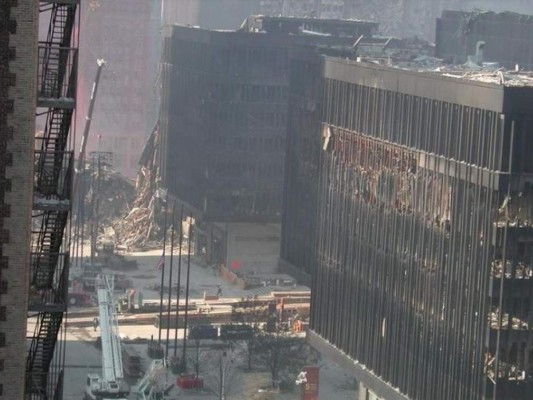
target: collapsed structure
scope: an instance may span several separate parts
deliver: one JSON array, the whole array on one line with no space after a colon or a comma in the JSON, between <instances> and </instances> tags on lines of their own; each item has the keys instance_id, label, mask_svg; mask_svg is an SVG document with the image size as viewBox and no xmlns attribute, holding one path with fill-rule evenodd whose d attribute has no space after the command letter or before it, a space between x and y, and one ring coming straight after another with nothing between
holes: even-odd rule
<instances>
[{"instance_id":1,"label":"collapsed structure","mask_svg":"<svg viewBox=\"0 0 533 400\"><path fill-rule=\"evenodd\" d=\"M309 52L293 53L289 107L288 141L281 265L313 280L310 341L314 346L338 359L360 380L360 394L389 399L525 399L533 395L533 339L531 315L533 284L533 240L531 136L533 81L530 75L493 74L417 72L334 58L321 58Z\"/></svg>"}]
</instances>

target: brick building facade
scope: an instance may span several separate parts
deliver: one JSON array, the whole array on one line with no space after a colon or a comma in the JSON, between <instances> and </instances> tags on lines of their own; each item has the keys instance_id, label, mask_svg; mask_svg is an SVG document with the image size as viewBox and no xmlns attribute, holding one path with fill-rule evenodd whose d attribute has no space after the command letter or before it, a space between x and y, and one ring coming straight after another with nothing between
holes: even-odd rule
<instances>
[{"instance_id":1,"label":"brick building facade","mask_svg":"<svg viewBox=\"0 0 533 400\"><path fill-rule=\"evenodd\" d=\"M33 135L35 122L36 56L37 26L37 2L30 0L2 0L0 6L0 216L0 397L14 400L23 398L25 369L27 292L28 294L30 224L32 203Z\"/></svg>"}]
</instances>

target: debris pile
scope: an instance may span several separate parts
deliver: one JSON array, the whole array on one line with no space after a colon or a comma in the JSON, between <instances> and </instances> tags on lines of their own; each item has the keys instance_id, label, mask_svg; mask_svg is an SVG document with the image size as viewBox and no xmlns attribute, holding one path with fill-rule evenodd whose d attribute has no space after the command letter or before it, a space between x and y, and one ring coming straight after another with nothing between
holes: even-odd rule
<instances>
[{"instance_id":1,"label":"debris pile","mask_svg":"<svg viewBox=\"0 0 533 400\"><path fill-rule=\"evenodd\" d=\"M443 67L438 70L445 76L458 79L474 80L476 81L512 87L520 87L533 86L533 73L526 71L510 71L500 68L497 71L483 70L480 67L479 70L474 70L465 64L464 66Z\"/></svg>"},{"instance_id":2,"label":"debris pile","mask_svg":"<svg viewBox=\"0 0 533 400\"><path fill-rule=\"evenodd\" d=\"M98 185L99 198L98 212L100 223L104 226L113 225L114 221L122 218L129 213L131 204L135 198L135 188L133 184L120 174L113 170L106 170L101 172L99 177L98 172L94 172L92 178L93 186L89 192L89 196L91 203L95 200L95 190L94 185Z\"/></svg>"},{"instance_id":3,"label":"debris pile","mask_svg":"<svg viewBox=\"0 0 533 400\"><path fill-rule=\"evenodd\" d=\"M155 248L160 248L163 235L162 207L166 204L166 191L162 189L158 188L159 179L158 178L157 158L159 137L157 127L152 133L146 144L140 159L140 169L136 185L137 196L132 202L127 214L122 218L115 220L113 226L115 234L114 240L115 244L124 246L129 250L135 250L140 251Z\"/></svg>"},{"instance_id":4,"label":"debris pile","mask_svg":"<svg viewBox=\"0 0 533 400\"><path fill-rule=\"evenodd\" d=\"M154 195L147 206L133 206L131 210L126 217L116 221L113 227L115 231L115 243L124 246L130 250L143 250L153 248L157 248L161 246L162 230L160 226L155 220L154 215L156 208L154 206L156 195Z\"/></svg>"}]
</instances>

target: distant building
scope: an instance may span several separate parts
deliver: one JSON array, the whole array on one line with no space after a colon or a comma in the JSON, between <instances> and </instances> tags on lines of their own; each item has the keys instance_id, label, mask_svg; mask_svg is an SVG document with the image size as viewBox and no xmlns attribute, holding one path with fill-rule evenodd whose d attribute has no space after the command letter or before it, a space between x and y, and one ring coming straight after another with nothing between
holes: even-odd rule
<instances>
[{"instance_id":1,"label":"distant building","mask_svg":"<svg viewBox=\"0 0 533 400\"><path fill-rule=\"evenodd\" d=\"M345 17L345 6L346 0L287 0L283 1L273 0L261 0L261 13L270 16L299 17L310 17L324 19L341 19Z\"/></svg>"},{"instance_id":2,"label":"distant building","mask_svg":"<svg viewBox=\"0 0 533 400\"><path fill-rule=\"evenodd\" d=\"M320 58L311 52L293 53L289 102L287 159L281 258L284 267L312 278L312 305L309 338L311 344L349 369L359 382L360 398L435 400L464 399L525 399L533 396L533 334L530 328L533 284L533 166L530 156L533 146L529 133L533 119L533 74L528 78L513 78L509 73L503 86L497 76L490 78L457 72L453 78L432 72L414 72L336 58Z\"/></svg>"},{"instance_id":3,"label":"distant building","mask_svg":"<svg viewBox=\"0 0 533 400\"><path fill-rule=\"evenodd\" d=\"M157 95L156 88L157 64L159 60L158 45L161 18L159 1L133 0L99 0L95 2L82 2L81 18L83 25L83 33L80 37L80 72L78 100L79 104L77 116L79 126L83 131L91 92L97 67L96 59L104 59L107 63L103 70L96 100L88 146L88 151L112 151L115 155L115 169L126 176L132 178L136 176L138 169L137 163L148 134L152 129L156 119L156 107ZM99 144L98 135L102 137Z\"/></svg>"},{"instance_id":4,"label":"distant building","mask_svg":"<svg viewBox=\"0 0 533 400\"><path fill-rule=\"evenodd\" d=\"M527 0L401 0L344 0L345 17L371 20L379 22L382 34L403 38L415 36L426 40L435 41L435 23L444 10L453 10L469 12L478 10L498 12L513 12L525 14L533 14L533 3Z\"/></svg>"},{"instance_id":5,"label":"distant building","mask_svg":"<svg viewBox=\"0 0 533 400\"><path fill-rule=\"evenodd\" d=\"M479 62L497 63L494 70L500 66L513 70L517 64L521 69L533 70L533 20L531 16L513 13L476 12L444 11L441 17L437 20L436 47L436 56L457 63L465 63L469 57L476 55L477 45L482 43L482 58Z\"/></svg>"},{"instance_id":6,"label":"distant building","mask_svg":"<svg viewBox=\"0 0 533 400\"><path fill-rule=\"evenodd\" d=\"M292 45L312 46L336 44L351 47L358 37L375 33L378 26L371 22L259 17L249 17L240 31L214 31L178 26L166 27L162 73L162 102L159 127L162 138L161 162L162 180L170 195L180 199L195 210L197 218L202 222L197 225L199 235L205 237L203 246L210 255L214 232L201 224L214 224L227 233L218 236L219 243L227 239L233 243L252 235L250 227L234 227L239 233L226 232L229 226L220 223L253 223L260 231L261 223L277 224L277 235L269 227L261 236L275 239L279 247L279 225L281 214L286 142L287 95L289 79L289 50ZM274 249L272 268L276 267L279 251ZM228 257L234 253L230 250L218 252ZM225 260L226 265L231 264L234 258Z\"/></svg>"},{"instance_id":7,"label":"distant building","mask_svg":"<svg viewBox=\"0 0 533 400\"><path fill-rule=\"evenodd\" d=\"M168 25L177 24L187 26L196 26L206 29L216 29L233 30L238 29L243 20L250 15L261 14L261 0L162 0L162 6L163 26Z\"/></svg>"},{"instance_id":8,"label":"distant building","mask_svg":"<svg viewBox=\"0 0 533 400\"><path fill-rule=\"evenodd\" d=\"M163 24L195 25L205 29L237 29L248 15L259 14L268 16L299 17L331 19L354 19L375 21L380 24L381 34L403 38L416 36L421 39L435 41L435 22L444 10L458 10L462 11L483 10L498 12L507 11L533 15L533 3L528 0L371 0L207 0L163 0Z\"/></svg>"}]
</instances>

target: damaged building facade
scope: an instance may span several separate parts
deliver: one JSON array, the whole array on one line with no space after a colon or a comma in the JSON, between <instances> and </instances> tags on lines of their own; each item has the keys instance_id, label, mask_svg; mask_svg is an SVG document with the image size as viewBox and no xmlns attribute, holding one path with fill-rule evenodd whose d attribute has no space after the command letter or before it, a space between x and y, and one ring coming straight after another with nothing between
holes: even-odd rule
<instances>
[{"instance_id":1,"label":"damaged building facade","mask_svg":"<svg viewBox=\"0 0 533 400\"><path fill-rule=\"evenodd\" d=\"M248 15L257 14L276 16L339 19L353 19L374 21L380 24L381 34L403 38L415 36L425 40L435 41L435 22L445 9L468 12L475 10L492 10L496 12L508 11L533 15L533 3L528 0L369 0L218 0L161 0L164 13L163 25L177 23L184 25L196 25L206 29L237 29Z\"/></svg>"},{"instance_id":2,"label":"damaged building facade","mask_svg":"<svg viewBox=\"0 0 533 400\"><path fill-rule=\"evenodd\" d=\"M414 36L431 41L435 41L435 26L436 20L444 10L454 10L464 12L471 12L475 10L492 10L496 12L501 12L505 11L528 14L533 14L533 3L527 0L507 0L503 1L497 0L344 0L345 18L355 18L371 20L379 23L383 34L404 38Z\"/></svg>"},{"instance_id":3,"label":"damaged building facade","mask_svg":"<svg viewBox=\"0 0 533 400\"><path fill-rule=\"evenodd\" d=\"M371 35L377 31L377 24L363 21L330 21L261 17L252 17L247 20L240 32L214 31L178 26L168 27L165 34L162 76L162 103L159 127L161 134L161 172L163 184L171 195L192 207L198 219L197 234L205 237L199 248L205 247L209 264L222 260L227 265L257 264L251 254L249 261L238 260L226 251L223 242L249 241L256 233L259 241L264 240L272 244L271 265L274 269L278 259L286 142L287 96L289 80L289 48L293 43L306 44L337 42L351 45L360 35ZM316 35L301 35L302 27L320 33ZM222 248L214 250L215 242Z\"/></svg>"},{"instance_id":4,"label":"damaged building facade","mask_svg":"<svg viewBox=\"0 0 533 400\"><path fill-rule=\"evenodd\" d=\"M481 49L481 62L496 63L495 68L504 67L511 70L516 67L527 70L533 70L533 64L533 21L530 15L511 13L477 12L467 13L456 11L444 11L441 17L437 20L436 41L436 56L457 63L465 63Z\"/></svg>"},{"instance_id":5,"label":"damaged building facade","mask_svg":"<svg viewBox=\"0 0 533 400\"><path fill-rule=\"evenodd\" d=\"M313 278L310 341L318 350L335 358L355 375L360 385L360 398L405 399L525 399L533 396L533 336L531 315L533 286L533 194L531 142L533 88L531 78L511 80L502 86L497 77L491 82L445 76L438 73L407 71L334 58L322 58L306 53L293 53L289 102L288 142L281 265Z\"/></svg>"}]
</instances>

